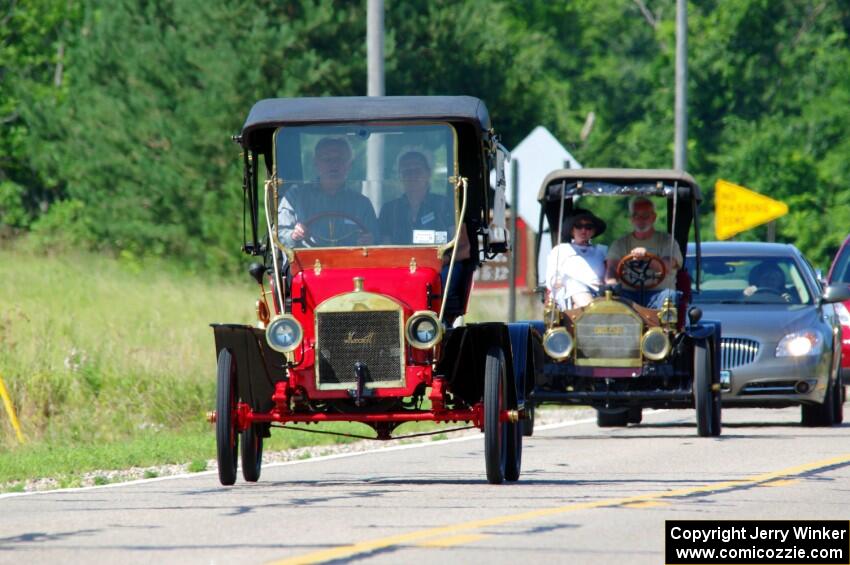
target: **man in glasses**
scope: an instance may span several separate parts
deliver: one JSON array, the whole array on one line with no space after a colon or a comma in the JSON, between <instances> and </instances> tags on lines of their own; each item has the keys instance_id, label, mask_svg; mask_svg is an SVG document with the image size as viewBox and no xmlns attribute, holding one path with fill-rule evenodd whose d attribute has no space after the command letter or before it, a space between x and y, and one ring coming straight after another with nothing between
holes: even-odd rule
<instances>
[{"instance_id":1,"label":"man in glasses","mask_svg":"<svg viewBox=\"0 0 850 565\"><path fill-rule=\"evenodd\" d=\"M374 209L368 198L359 192L347 188L347 180L353 161L352 149L343 137L324 137L316 144L314 155L314 165L317 175L316 181L292 187L281 200L278 209L279 240L289 248L306 246L313 247L369 245L376 243L379 228Z\"/></svg>"},{"instance_id":2,"label":"man in glasses","mask_svg":"<svg viewBox=\"0 0 850 565\"><path fill-rule=\"evenodd\" d=\"M620 295L653 309L661 309L665 298L670 297L675 303L679 295L675 289L676 273L683 263L681 250L670 234L654 230L654 223L657 217L653 201L644 197L637 197L629 202L630 221L634 231L612 243L607 255L607 266L606 283L611 284L623 283ZM618 281L616 271L620 260L627 255L631 255L639 259L647 256L648 252L661 258L666 267L666 275L658 285L651 289L641 290L623 281Z\"/></svg>"}]
</instances>

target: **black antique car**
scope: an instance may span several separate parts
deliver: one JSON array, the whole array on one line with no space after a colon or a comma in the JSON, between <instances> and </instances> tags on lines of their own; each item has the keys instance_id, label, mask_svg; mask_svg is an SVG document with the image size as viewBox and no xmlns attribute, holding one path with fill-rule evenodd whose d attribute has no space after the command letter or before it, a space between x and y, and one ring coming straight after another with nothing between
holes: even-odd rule
<instances>
[{"instance_id":1,"label":"black antique car","mask_svg":"<svg viewBox=\"0 0 850 565\"><path fill-rule=\"evenodd\" d=\"M216 411L209 418L216 423L219 478L225 486L235 482L240 438L243 477L249 481L259 480L263 441L272 428L297 423L342 421L362 423L374 429L375 439L391 439L397 426L410 421L468 422L484 431L486 475L491 484L519 479L522 440L518 419L522 417L532 331L528 324L483 323L466 325L464 318L475 269L483 261L506 249L509 243L504 221L504 161L509 157L493 131L485 104L474 97L269 98L253 106L236 140L243 150L245 230L244 252L262 259L248 269L259 285L256 324L213 324L219 373ZM490 170L496 170L496 187L490 188Z\"/></svg>"},{"instance_id":2,"label":"black antique car","mask_svg":"<svg viewBox=\"0 0 850 565\"><path fill-rule=\"evenodd\" d=\"M648 308L620 295L620 286L608 285L584 307L558 309L550 293L545 300L544 320L539 322L546 362L529 395L534 404L557 403L594 406L597 410L599 426L623 426L641 421L643 408L695 408L698 434L702 436L718 436L721 431L719 346L720 328L719 323L703 320L700 309L690 306L691 284L683 266L676 275L676 288L681 291L678 304L668 298L659 309ZM684 257L692 228L694 236L695 261L700 261L698 206L701 199L699 187L692 177L683 171L628 169L573 169L553 171L543 182L538 198L541 205L540 232L544 238L544 220L549 224L554 249L562 232L562 219L570 217L580 198L584 208L596 198L624 198L640 196L658 200L666 213L666 228ZM650 289L665 277L664 264L659 257L647 255L642 257L624 256L617 267L617 276L635 287ZM625 215L622 206L616 213Z\"/></svg>"}]
</instances>

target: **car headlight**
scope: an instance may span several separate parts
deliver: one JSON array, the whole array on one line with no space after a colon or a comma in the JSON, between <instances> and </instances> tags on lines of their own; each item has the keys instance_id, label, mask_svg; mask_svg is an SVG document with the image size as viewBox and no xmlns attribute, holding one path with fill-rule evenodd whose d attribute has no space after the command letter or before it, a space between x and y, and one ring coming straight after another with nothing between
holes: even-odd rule
<instances>
[{"instance_id":1,"label":"car headlight","mask_svg":"<svg viewBox=\"0 0 850 565\"><path fill-rule=\"evenodd\" d=\"M819 333L812 331L802 331L788 334L781 339L777 345L776 352L776 357L796 357L818 355L823 351L823 340Z\"/></svg>"},{"instance_id":2,"label":"car headlight","mask_svg":"<svg viewBox=\"0 0 850 565\"><path fill-rule=\"evenodd\" d=\"M550 329L544 334L543 341L543 347L545 352L551 357L557 360L561 360L566 358L571 354L573 347L573 338L565 328L560 327Z\"/></svg>"},{"instance_id":3,"label":"car headlight","mask_svg":"<svg viewBox=\"0 0 850 565\"><path fill-rule=\"evenodd\" d=\"M303 331L299 322L294 317L285 314L277 317L270 322L266 329L266 339L272 349L284 353L290 352L299 346L303 338Z\"/></svg>"},{"instance_id":4,"label":"car headlight","mask_svg":"<svg viewBox=\"0 0 850 565\"><path fill-rule=\"evenodd\" d=\"M408 341L412 347L419 349L429 349L435 346L442 339L443 331L442 323L434 312L428 311L421 311L413 314L408 320L406 326L406 334Z\"/></svg>"},{"instance_id":5,"label":"car headlight","mask_svg":"<svg viewBox=\"0 0 850 565\"><path fill-rule=\"evenodd\" d=\"M644 357L653 361L657 361L665 358L669 354L671 347L669 339L665 332L661 328L655 327L650 329L642 336L641 343L641 350Z\"/></svg>"}]
</instances>

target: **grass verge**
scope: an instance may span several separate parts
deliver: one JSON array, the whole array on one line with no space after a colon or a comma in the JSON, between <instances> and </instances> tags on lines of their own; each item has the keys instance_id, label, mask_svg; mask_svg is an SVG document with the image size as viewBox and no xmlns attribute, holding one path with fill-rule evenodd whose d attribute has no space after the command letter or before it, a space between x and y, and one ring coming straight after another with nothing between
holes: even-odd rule
<instances>
[{"instance_id":1,"label":"grass verge","mask_svg":"<svg viewBox=\"0 0 850 565\"><path fill-rule=\"evenodd\" d=\"M20 446L5 412L0 412L0 484L0 489L15 490L19 482L44 477L61 478L62 485L71 486L85 472L180 463L199 470L215 453L214 429L203 421L206 412L214 408L216 364L211 322L253 323L257 287L245 276L244 281L211 280L181 271L179 265L110 258L84 253L37 257L24 249L0 248L0 278L4 286L0 298L0 375L7 385L27 443ZM266 450L346 442L355 439L289 430L274 432ZM314 429L373 436L372 430L361 424L336 423L310 427ZM431 423L408 423L399 432L416 433L441 427Z\"/></svg>"}]
</instances>

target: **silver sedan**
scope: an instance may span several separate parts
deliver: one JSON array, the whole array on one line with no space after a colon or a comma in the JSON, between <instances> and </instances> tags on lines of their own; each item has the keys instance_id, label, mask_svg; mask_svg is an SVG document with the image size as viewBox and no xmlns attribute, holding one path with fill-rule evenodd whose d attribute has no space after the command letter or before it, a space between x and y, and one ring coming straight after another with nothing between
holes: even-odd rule
<instances>
[{"instance_id":1,"label":"silver sedan","mask_svg":"<svg viewBox=\"0 0 850 565\"><path fill-rule=\"evenodd\" d=\"M702 246L699 293L695 287L696 261L690 252L687 261L694 287L693 304L703 311L703 318L721 321L721 378L723 406L774 407L801 405L801 424L811 426L829 426L842 422L844 393L838 375L841 354L839 321L832 305L850 295L846 285L822 288L812 267L796 247L786 244L731 242L704 242Z\"/></svg>"}]
</instances>

